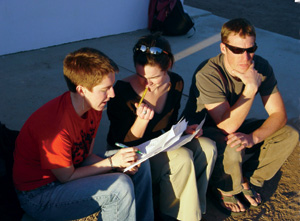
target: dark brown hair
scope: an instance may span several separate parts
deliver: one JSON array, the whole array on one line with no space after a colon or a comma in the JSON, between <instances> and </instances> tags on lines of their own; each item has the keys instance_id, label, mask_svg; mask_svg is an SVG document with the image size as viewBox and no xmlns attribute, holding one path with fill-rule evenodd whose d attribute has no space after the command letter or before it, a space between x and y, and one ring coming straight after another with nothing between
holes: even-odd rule
<instances>
[{"instance_id":1,"label":"dark brown hair","mask_svg":"<svg viewBox=\"0 0 300 221\"><path fill-rule=\"evenodd\" d=\"M167 71L169 69L170 63L172 68L174 61L174 57L171 50L171 47L168 41L163 37L162 37L160 33L156 33L141 37L135 45L134 47L134 51L133 58L135 67L138 64L143 66L148 65L154 66L155 65L159 65L160 67L163 71ZM145 53L135 49L141 47L139 46L144 45L147 47L156 47L160 48L168 53L169 54L162 53L158 55L154 55L149 53Z\"/></svg>"}]
</instances>

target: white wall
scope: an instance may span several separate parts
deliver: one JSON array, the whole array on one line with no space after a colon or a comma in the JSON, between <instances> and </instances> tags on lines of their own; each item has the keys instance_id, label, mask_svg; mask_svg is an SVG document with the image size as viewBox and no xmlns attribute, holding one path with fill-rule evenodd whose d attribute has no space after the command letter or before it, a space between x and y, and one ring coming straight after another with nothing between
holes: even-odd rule
<instances>
[{"instance_id":1,"label":"white wall","mask_svg":"<svg viewBox=\"0 0 300 221\"><path fill-rule=\"evenodd\" d=\"M0 55L41 48L75 41L134 31L135 30L146 28L148 19L148 10L149 0L21 0L0 0Z\"/></svg>"}]
</instances>

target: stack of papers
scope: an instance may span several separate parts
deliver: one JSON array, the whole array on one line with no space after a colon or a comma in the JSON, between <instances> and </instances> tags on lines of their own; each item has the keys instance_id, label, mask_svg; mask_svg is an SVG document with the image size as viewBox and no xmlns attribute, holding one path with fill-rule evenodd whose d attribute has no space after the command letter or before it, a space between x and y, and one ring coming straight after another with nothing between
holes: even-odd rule
<instances>
[{"instance_id":1,"label":"stack of papers","mask_svg":"<svg viewBox=\"0 0 300 221\"><path fill-rule=\"evenodd\" d=\"M182 136L183 132L186 130L188 122L184 119L182 119L175 125L173 125L171 129L160 136L151 140L145 142L135 147L139 148L143 155L141 155L139 160L130 166L126 168L125 168L123 172L125 172L129 170L135 166L143 162L161 152L174 150L178 148L191 141L198 133L204 124L205 118L201 122L196 129L195 133L191 134L187 134Z\"/></svg>"}]
</instances>

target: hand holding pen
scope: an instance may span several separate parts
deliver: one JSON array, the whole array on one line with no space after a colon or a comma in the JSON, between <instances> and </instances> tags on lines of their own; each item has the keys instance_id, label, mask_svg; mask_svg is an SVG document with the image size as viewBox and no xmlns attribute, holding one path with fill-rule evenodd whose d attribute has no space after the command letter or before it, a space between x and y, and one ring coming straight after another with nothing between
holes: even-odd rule
<instances>
[{"instance_id":1,"label":"hand holding pen","mask_svg":"<svg viewBox=\"0 0 300 221\"><path fill-rule=\"evenodd\" d=\"M136 152L137 150L138 152L138 148L133 147L129 147L127 148L123 148L119 150L116 154L111 157L112 164L114 168L119 169L121 171L134 163L138 160L138 156ZM135 174L138 170L139 164L137 167L133 167L129 172L129 174Z\"/></svg>"},{"instance_id":2,"label":"hand holding pen","mask_svg":"<svg viewBox=\"0 0 300 221\"><path fill-rule=\"evenodd\" d=\"M117 143L116 141L115 145L121 148L128 148L128 146L124 145L125 144ZM145 154L143 153L139 150L137 150L136 153L143 155Z\"/></svg>"}]
</instances>

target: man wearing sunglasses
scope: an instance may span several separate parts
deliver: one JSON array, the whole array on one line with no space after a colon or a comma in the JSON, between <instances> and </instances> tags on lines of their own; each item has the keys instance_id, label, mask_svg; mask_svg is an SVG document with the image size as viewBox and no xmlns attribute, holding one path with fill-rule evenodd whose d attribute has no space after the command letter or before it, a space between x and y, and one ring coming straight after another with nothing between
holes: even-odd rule
<instances>
[{"instance_id":1,"label":"man wearing sunglasses","mask_svg":"<svg viewBox=\"0 0 300 221\"><path fill-rule=\"evenodd\" d=\"M260 195L251 186L263 187L264 181L273 177L293 150L299 139L298 131L286 125L287 119L285 107L277 85L277 81L274 75L273 70L268 61L254 53L257 49L255 29L250 22L245 19L240 18L227 21L223 26L221 32L220 54L200 64L193 77L188 101L184 113L190 124L201 122L206 112L207 114L203 135L216 141L218 152L218 156L211 179L211 188L215 202L226 213L232 215L242 215L248 207L257 208L263 203ZM255 97L259 93L268 116L267 120L247 119Z\"/></svg>"}]
</instances>

